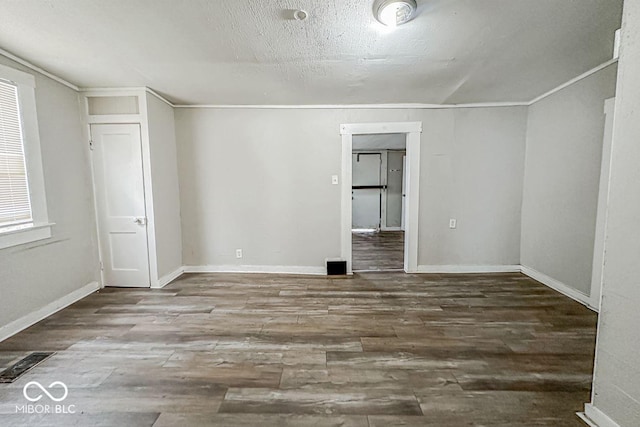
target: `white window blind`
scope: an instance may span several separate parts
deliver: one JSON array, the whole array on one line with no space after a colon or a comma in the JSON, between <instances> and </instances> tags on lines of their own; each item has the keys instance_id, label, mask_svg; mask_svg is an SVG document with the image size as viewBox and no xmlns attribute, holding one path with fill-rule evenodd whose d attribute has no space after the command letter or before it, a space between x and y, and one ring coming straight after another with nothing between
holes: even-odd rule
<instances>
[{"instance_id":1,"label":"white window blind","mask_svg":"<svg viewBox=\"0 0 640 427\"><path fill-rule=\"evenodd\" d=\"M18 98L18 87L12 83L0 80L0 228L15 226L32 222L32 214L29 195L23 145L23 136Z\"/></svg>"}]
</instances>

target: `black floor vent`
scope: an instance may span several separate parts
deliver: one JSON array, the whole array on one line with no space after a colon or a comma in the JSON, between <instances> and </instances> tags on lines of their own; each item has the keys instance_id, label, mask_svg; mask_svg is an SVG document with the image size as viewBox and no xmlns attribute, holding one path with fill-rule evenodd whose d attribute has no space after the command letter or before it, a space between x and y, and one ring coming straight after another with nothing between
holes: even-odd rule
<instances>
[{"instance_id":1,"label":"black floor vent","mask_svg":"<svg viewBox=\"0 0 640 427\"><path fill-rule=\"evenodd\" d=\"M0 373L0 383L12 383L24 374L37 365L52 356L56 352L34 352L17 362Z\"/></svg>"}]
</instances>

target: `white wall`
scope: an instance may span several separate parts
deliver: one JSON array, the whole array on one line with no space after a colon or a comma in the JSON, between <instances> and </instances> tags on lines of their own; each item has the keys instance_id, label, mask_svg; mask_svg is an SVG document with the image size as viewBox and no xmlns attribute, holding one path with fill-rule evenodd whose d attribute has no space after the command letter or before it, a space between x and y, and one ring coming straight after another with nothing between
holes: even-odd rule
<instances>
[{"instance_id":1,"label":"white wall","mask_svg":"<svg viewBox=\"0 0 640 427\"><path fill-rule=\"evenodd\" d=\"M508 108L440 110L431 113L429 123L430 131L423 135L421 194L420 207L420 239L419 265L458 265L465 266L480 265L495 266L520 264L520 228L522 193L522 170L524 166L524 146L526 127L526 107ZM457 229L452 230L448 228L450 218L457 219Z\"/></svg>"},{"instance_id":2,"label":"white wall","mask_svg":"<svg viewBox=\"0 0 640 427\"><path fill-rule=\"evenodd\" d=\"M523 197L521 257L522 264L556 280L586 296L590 293L597 207L605 117L604 112L604 100L615 95L616 66L612 65L601 71L546 98L529 107Z\"/></svg>"},{"instance_id":3,"label":"white wall","mask_svg":"<svg viewBox=\"0 0 640 427\"><path fill-rule=\"evenodd\" d=\"M392 121L423 121L422 137L419 265L511 265L519 263L522 174L524 155L526 107L506 108L419 110L349 110L335 109L303 110L241 109L199 109L183 108L175 110L183 226L183 263L189 266L224 266L233 265L322 267L325 258L340 256L340 185L331 185L331 175L341 175L341 139L338 128L341 123ZM458 230L449 230L449 218L458 218ZM243 248L244 259L235 259L235 248Z\"/></svg>"},{"instance_id":4,"label":"white wall","mask_svg":"<svg viewBox=\"0 0 640 427\"><path fill-rule=\"evenodd\" d=\"M173 108L147 92L146 96L151 160L149 166L151 170L154 214L158 277L162 277L173 272L182 266L182 240L180 214L180 203L175 132L174 113Z\"/></svg>"},{"instance_id":5,"label":"white wall","mask_svg":"<svg viewBox=\"0 0 640 427\"><path fill-rule=\"evenodd\" d=\"M99 274L96 229L87 146L88 142L83 136L79 98L76 92L50 79L23 67L0 55L0 63L34 74L36 78L36 99L49 219L57 224L52 228L54 236L50 239L0 250L0 326L4 326L49 304L94 281L99 281Z\"/></svg>"},{"instance_id":6,"label":"white wall","mask_svg":"<svg viewBox=\"0 0 640 427\"><path fill-rule=\"evenodd\" d=\"M621 52L615 111L608 218L606 227L604 279L601 313L599 321L593 403L595 415L604 415L623 427L636 427L640 425L640 335L637 330L640 323L640 228L640 96L640 48L640 0L625 0ZM606 419L602 418L601 427L609 426Z\"/></svg>"}]
</instances>

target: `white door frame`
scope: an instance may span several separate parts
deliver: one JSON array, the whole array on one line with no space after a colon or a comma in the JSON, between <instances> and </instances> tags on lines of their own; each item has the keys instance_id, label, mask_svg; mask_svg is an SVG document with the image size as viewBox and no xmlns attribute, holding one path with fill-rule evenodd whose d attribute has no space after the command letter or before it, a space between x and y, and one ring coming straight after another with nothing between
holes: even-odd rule
<instances>
[{"instance_id":1,"label":"white door frame","mask_svg":"<svg viewBox=\"0 0 640 427\"><path fill-rule=\"evenodd\" d=\"M597 210L593 263L592 270L592 277L589 300L591 306L599 312L601 300L601 295L603 279L603 273L605 250L605 238L609 197L609 189L611 162L613 131L614 112L615 98L606 99L604 104L605 122L605 126L603 138L603 143L601 169Z\"/></svg>"},{"instance_id":2,"label":"white door frame","mask_svg":"<svg viewBox=\"0 0 640 427\"><path fill-rule=\"evenodd\" d=\"M387 123L374 123L342 124L339 129L342 136L342 181L341 204L341 257L347 261L347 273L352 275L352 237L351 233L352 215L352 157L353 135L368 134L402 133L406 134L407 181L406 185L407 207L405 214L404 269L407 273L417 272L418 258L418 226L420 166L420 150L422 127L422 122L391 122Z\"/></svg>"},{"instance_id":3,"label":"white door frame","mask_svg":"<svg viewBox=\"0 0 640 427\"><path fill-rule=\"evenodd\" d=\"M147 219L147 245L149 261L150 288L161 288L158 275L157 262L157 252L155 234L155 219L152 195L153 193L150 166L151 162L149 129L148 124L148 113L145 88L136 88L134 89L95 89L82 91L82 108L84 113L85 125L82 130L87 141L91 140L90 124L139 124L141 132L144 189L145 197L145 207ZM139 114L89 115L88 97L113 97L116 96L138 96ZM93 169L92 155L89 144L87 144L88 159L91 166L91 173L95 220L97 225L98 219L97 202L95 198L95 175ZM98 235L98 254L101 265L103 258L100 240ZM101 286L105 287L104 274L100 268Z\"/></svg>"}]
</instances>

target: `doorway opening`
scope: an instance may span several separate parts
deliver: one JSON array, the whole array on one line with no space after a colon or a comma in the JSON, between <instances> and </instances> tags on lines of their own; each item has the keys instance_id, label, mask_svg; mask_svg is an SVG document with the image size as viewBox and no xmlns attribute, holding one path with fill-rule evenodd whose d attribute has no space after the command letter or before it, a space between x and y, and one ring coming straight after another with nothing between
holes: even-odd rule
<instances>
[{"instance_id":1,"label":"doorway opening","mask_svg":"<svg viewBox=\"0 0 640 427\"><path fill-rule=\"evenodd\" d=\"M341 236L342 256L347 262L347 272L360 271L371 271L402 270L409 272L417 272L418 244L418 199L419 191L421 122L402 122L394 123L341 124L342 144L342 205Z\"/></svg>"},{"instance_id":2,"label":"doorway opening","mask_svg":"<svg viewBox=\"0 0 640 427\"><path fill-rule=\"evenodd\" d=\"M404 269L404 207L406 178L404 174L406 157L406 134L398 133L376 134L352 135L352 264L353 271L396 271Z\"/></svg>"}]
</instances>

